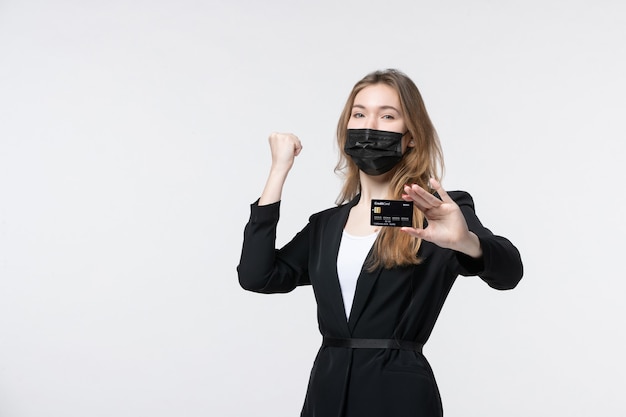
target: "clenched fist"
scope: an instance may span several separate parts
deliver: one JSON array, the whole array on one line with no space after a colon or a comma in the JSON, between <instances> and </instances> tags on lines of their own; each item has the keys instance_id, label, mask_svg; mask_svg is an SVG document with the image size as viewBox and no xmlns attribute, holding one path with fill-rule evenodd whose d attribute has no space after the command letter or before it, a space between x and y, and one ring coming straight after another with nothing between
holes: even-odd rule
<instances>
[{"instance_id":1,"label":"clenched fist","mask_svg":"<svg viewBox=\"0 0 626 417\"><path fill-rule=\"evenodd\" d=\"M302 145L298 137L290 133L280 133L274 132L269 137L272 159L272 164L267 182L263 192L259 200L259 205L271 204L280 200L284 183L289 172L294 162L295 157L299 155L302 149Z\"/></svg>"},{"instance_id":2,"label":"clenched fist","mask_svg":"<svg viewBox=\"0 0 626 417\"><path fill-rule=\"evenodd\" d=\"M283 133L273 132L269 137L272 159L272 169L284 170L289 171L293 165L295 157L298 156L302 149L302 145L299 139L296 135L289 133Z\"/></svg>"}]
</instances>

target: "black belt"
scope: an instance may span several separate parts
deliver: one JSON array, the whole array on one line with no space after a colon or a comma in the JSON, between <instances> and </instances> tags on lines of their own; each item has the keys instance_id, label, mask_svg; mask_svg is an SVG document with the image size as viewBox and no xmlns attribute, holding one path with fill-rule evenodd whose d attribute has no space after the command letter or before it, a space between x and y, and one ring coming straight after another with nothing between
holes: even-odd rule
<instances>
[{"instance_id":1,"label":"black belt","mask_svg":"<svg viewBox=\"0 0 626 417\"><path fill-rule=\"evenodd\" d=\"M364 348L369 349L391 349L408 350L422 352L423 344L406 340L384 339L367 339L345 338L340 338L324 337L322 345L328 347L353 348L360 349Z\"/></svg>"}]
</instances>

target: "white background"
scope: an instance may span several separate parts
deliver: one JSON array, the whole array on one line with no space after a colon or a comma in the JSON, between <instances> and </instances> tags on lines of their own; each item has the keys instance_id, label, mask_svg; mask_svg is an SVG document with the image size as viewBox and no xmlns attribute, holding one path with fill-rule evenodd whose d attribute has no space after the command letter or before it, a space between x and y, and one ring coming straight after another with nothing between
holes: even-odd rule
<instances>
[{"instance_id":1,"label":"white background","mask_svg":"<svg viewBox=\"0 0 626 417\"><path fill-rule=\"evenodd\" d=\"M238 287L236 270L248 206L261 192L270 160L266 137L274 130L297 133L304 145L284 192L278 245L286 243L316 211L332 206L339 190L333 130L352 85L371 70L392 67L405 71L418 85L443 143L447 166L444 188L471 191L481 220L496 233L509 237L522 252L526 275L516 290L498 293L474 277L458 279L425 351L437 375L447 416L625 416L624 302L624 180L626 89L626 7L620 0L444 1L225 1L162 0L89 2L76 0L34 1L1 0L0 5L0 417L66 416L296 416L300 411L312 362L320 343L311 288L301 288L288 295L264 296L245 292Z\"/></svg>"}]
</instances>

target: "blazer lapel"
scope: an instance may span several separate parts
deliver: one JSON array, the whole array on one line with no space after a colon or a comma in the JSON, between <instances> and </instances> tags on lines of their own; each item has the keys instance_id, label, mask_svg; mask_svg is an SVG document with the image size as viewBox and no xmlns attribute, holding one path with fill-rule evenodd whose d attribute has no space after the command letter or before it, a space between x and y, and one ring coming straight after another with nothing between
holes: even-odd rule
<instances>
[{"instance_id":1,"label":"blazer lapel","mask_svg":"<svg viewBox=\"0 0 626 417\"><path fill-rule=\"evenodd\" d=\"M378 268L372 272L368 272L364 267L359 276L357 283L356 290L348 324L350 333L351 335L366 305L373 288L381 273L382 268Z\"/></svg>"},{"instance_id":2,"label":"blazer lapel","mask_svg":"<svg viewBox=\"0 0 626 417\"><path fill-rule=\"evenodd\" d=\"M350 210L358 201L360 196L357 197L342 207L337 213L329 219L326 225L328 234L324 234L324 240L322 250L327 253L321 258L329 260L325 267L326 271L324 275L329 278L324 280L326 289L330 302L334 316L343 334L341 336L346 337L350 336L346 314L337 271L337 258L343 232Z\"/></svg>"}]
</instances>

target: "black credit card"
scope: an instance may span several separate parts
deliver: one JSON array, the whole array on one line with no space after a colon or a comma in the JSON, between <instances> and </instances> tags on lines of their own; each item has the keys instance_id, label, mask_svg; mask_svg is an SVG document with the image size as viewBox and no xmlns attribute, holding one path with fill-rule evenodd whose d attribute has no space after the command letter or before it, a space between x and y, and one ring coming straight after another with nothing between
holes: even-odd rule
<instances>
[{"instance_id":1,"label":"black credit card","mask_svg":"<svg viewBox=\"0 0 626 417\"><path fill-rule=\"evenodd\" d=\"M402 200L373 200L371 202L371 225L378 226L403 227L412 227L413 209L413 203Z\"/></svg>"}]
</instances>

